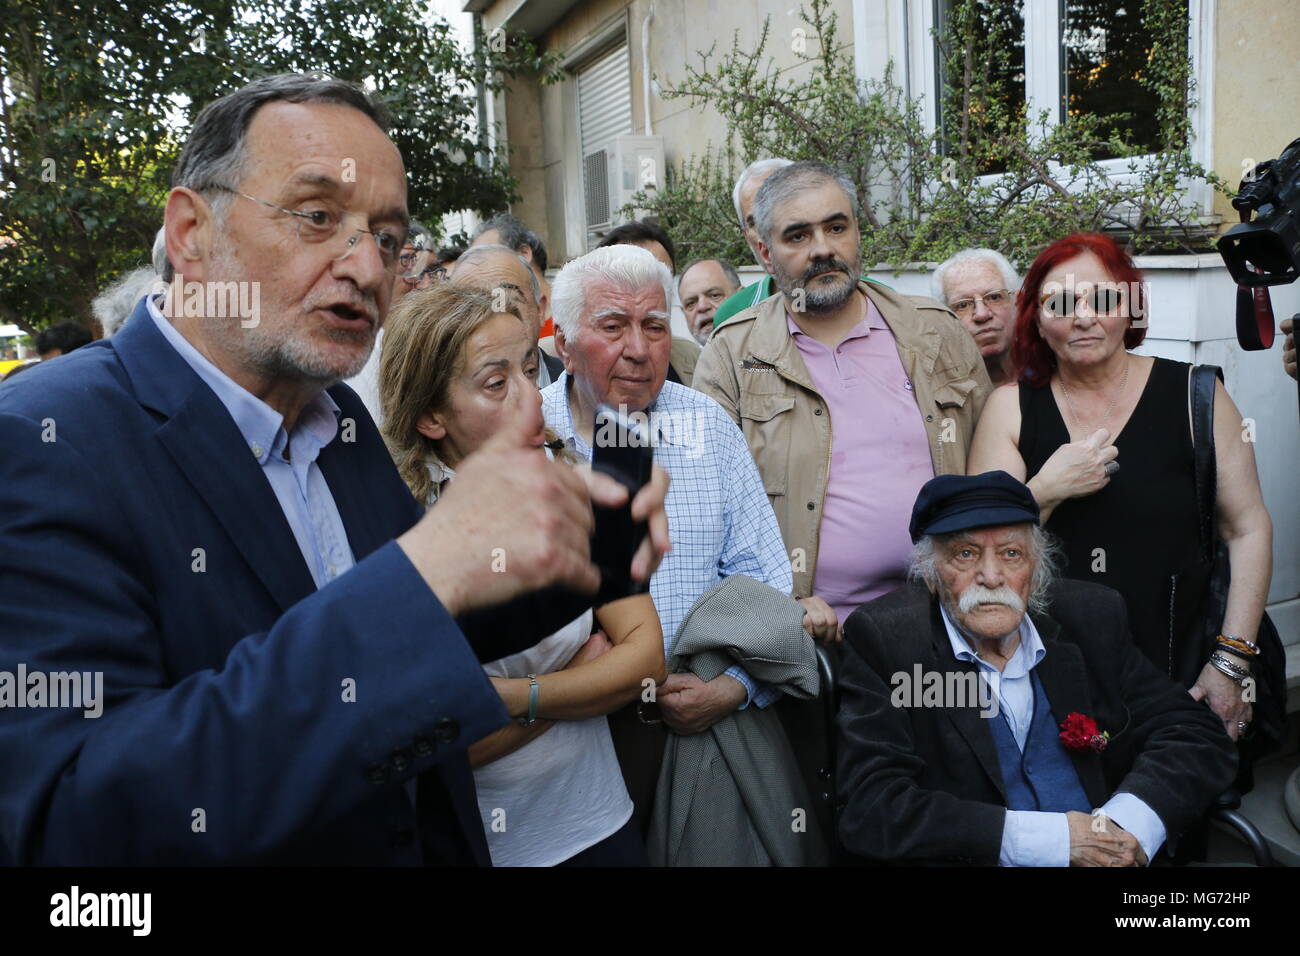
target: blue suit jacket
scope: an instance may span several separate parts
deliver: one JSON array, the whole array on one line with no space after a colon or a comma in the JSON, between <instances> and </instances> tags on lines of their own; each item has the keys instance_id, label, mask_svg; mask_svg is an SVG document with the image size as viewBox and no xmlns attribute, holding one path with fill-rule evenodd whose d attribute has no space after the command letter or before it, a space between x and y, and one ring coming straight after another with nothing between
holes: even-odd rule
<instances>
[{"instance_id":1,"label":"blue suit jacket","mask_svg":"<svg viewBox=\"0 0 1300 956\"><path fill-rule=\"evenodd\" d=\"M69 708L0 709L0 855L23 864L173 864L196 863L391 864L489 861L465 749L508 718L479 663L527 647L592 603L575 595L524 600L497 614L479 614L458 628L393 540L421 515L358 397L344 385L330 389L344 423L355 422L355 442L335 438L318 459L342 518L357 565L318 592L274 493L226 409L157 330L142 302L120 333L30 371L0 389L0 670L103 672L104 711L97 720ZM407 794L411 778L418 778L418 810Z\"/></svg>"}]
</instances>

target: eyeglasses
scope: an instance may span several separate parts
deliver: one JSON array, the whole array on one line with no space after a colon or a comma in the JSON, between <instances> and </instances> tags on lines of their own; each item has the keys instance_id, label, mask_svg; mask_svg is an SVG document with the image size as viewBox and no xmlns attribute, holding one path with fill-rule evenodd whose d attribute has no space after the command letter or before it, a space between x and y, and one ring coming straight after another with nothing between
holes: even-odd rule
<instances>
[{"instance_id":1,"label":"eyeglasses","mask_svg":"<svg viewBox=\"0 0 1300 956\"><path fill-rule=\"evenodd\" d=\"M445 281L448 276L448 270L442 265L431 265L418 272L408 273L404 271L401 277L403 281L412 286L417 286L423 283L427 277L435 282Z\"/></svg>"},{"instance_id":2,"label":"eyeglasses","mask_svg":"<svg viewBox=\"0 0 1300 956\"><path fill-rule=\"evenodd\" d=\"M964 316L973 312L977 303L981 302L990 309L1000 307L1009 301L1010 293L1008 289L1001 289L983 295L959 299L949 303L949 307L959 316Z\"/></svg>"},{"instance_id":3,"label":"eyeglasses","mask_svg":"<svg viewBox=\"0 0 1300 956\"><path fill-rule=\"evenodd\" d=\"M1064 290L1044 294L1039 297L1039 305L1056 317L1074 317L1080 302L1086 302L1092 314L1099 316L1109 316L1117 312L1123 302L1123 290L1113 285L1098 285L1088 291L1069 294Z\"/></svg>"},{"instance_id":4,"label":"eyeglasses","mask_svg":"<svg viewBox=\"0 0 1300 956\"><path fill-rule=\"evenodd\" d=\"M393 276L402 271L402 249L406 243L407 230L403 229L370 231L359 227L346 234L345 244L341 245L337 241L345 232L342 222L350 213L323 208L309 211L299 211L288 209L220 184L213 184L208 187L240 196L295 218L300 242L310 245L321 245L329 251L331 259L335 261L346 258L358 244L362 233L372 236L378 249L381 262L386 272Z\"/></svg>"},{"instance_id":5,"label":"eyeglasses","mask_svg":"<svg viewBox=\"0 0 1300 956\"><path fill-rule=\"evenodd\" d=\"M415 264L421 257L428 254L423 250L413 250L409 252L403 251L399 256L399 261L403 276L409 275Z\"/></svg>"}]
</instances>

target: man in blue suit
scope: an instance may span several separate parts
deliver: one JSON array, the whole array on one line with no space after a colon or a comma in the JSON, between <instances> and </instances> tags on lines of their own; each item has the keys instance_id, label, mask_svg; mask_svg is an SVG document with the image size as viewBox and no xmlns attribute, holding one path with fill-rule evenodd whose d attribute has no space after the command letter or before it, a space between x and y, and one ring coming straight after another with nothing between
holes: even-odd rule
<instances>
[{"instance_id":1,"label":"man in blue suit","mask_svg":"<svg viewBox=\"0 0 1300 956\"><path fill-rule=\"evenodd\" d=\"M619 585L601 580L589 557L590 503L618 504L625 492L545 460L519 436L503 436L465 463L453 488L423 520L358 397L340 382L363 366L384 316L408 221L404 168L376 106L348 83L282 75L258 81L204 108L178 162L165 213L169 294L142 300L122 331L0 388L0 852L20 864L352 864L489 863L465 748L507 721L506 710L478 664L528 647ZM661 471L633 504L653 530L631 571L645 579L667 544ZM72 674L102 675L101 714L64 698Z\"/></svg>"}]
</instances>

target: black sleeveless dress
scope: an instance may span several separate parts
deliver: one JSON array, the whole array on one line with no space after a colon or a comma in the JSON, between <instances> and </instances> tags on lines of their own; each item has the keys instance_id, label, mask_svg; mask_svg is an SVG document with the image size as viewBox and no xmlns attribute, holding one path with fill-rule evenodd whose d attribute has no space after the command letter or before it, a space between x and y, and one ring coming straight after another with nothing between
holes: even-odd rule
<instances>
[{"instance_id":1,"label":"black sleeveless dress","mask_svg":"<svg viewBox=\"0 0 1300 956\"><path fill-rule=\"evenodd\" d=\"M1192 438L1188 418L1188 364L1156 358L1148 381L1132 415L1115 441L1121 468L1106 487L1089 496L1069 499L1057 506L1045 527L1063 543L1066 577L1097 582L1118 590L1126 600L1130 628L1136 644L1162 671L1176 678L1177 646L1196 637L1172 633L1171 602L1175 577L1198 560L1199 546ZM1019 392L1021 414L1020 447L1028 478L1034 477L1057 448L1071 439L1050 387L1031 388L1021 382Z\"/></svg>"}]
</instances>

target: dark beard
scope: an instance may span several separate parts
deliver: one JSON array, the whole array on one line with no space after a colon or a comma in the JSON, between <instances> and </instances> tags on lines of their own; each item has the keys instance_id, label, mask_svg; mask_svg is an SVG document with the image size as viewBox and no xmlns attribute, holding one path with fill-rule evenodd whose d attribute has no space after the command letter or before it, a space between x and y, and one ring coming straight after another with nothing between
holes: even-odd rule
<instances>
[{"instance_id":1,"label":"dark beard","mask_svg":"<svg viewBox=\"0 0 1300 956\"><path fill-rule=\"evenodd\" d=\"M778 267L772 276L778 288L788 299L797 300L797 290L803 290L803 311L816 314L834 311L847 302L857 287L857 279L861 264L859 255L853 265L838 259L821 260L812 264L796 281ZM845 273L846 278L843 284L837 284L831 288L809 287L808 283L818 276L839 270Z\"/></svg>"}]
</instances>

